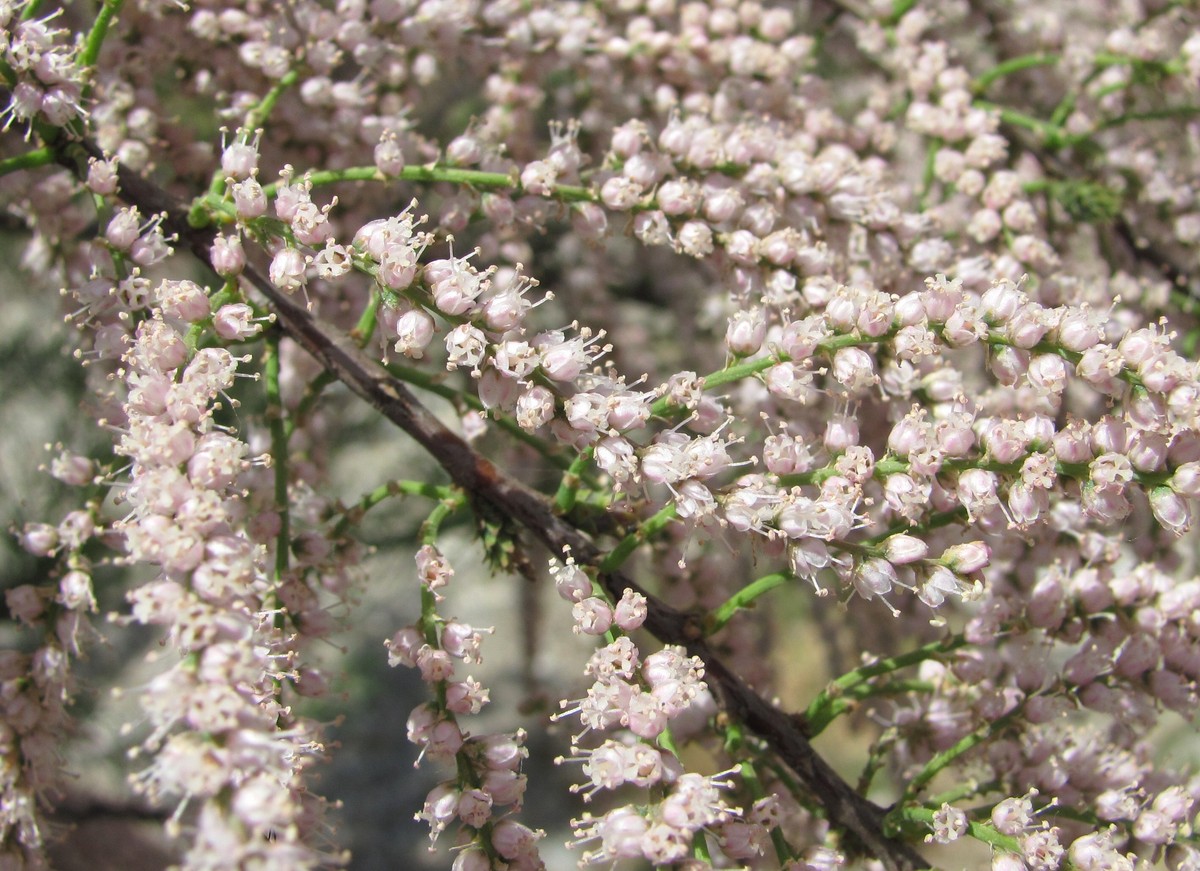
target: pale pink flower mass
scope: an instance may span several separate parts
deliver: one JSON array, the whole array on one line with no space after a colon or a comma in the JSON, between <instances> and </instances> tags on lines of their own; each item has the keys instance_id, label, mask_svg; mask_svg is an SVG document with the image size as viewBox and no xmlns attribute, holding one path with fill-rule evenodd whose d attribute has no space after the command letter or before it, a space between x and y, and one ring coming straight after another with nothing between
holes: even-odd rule
<instances>
[{"instance_id":1,"label":"pale pink flower mass","mask_svg":"<svg viewBox=\"0 0 1200 871\"><path fill-rule=\"evenodd\" d=\"M10 391L55 420L39 492L23 492L12 531L27 560L4 594L15 648L0 656L0 867L41 867L77 784L63 767L103 717L76 700L126 673L103 665L75 678L103 608L115 634L141 623L156 641L119 745L128 752L128 802L161 806L178 867L323 868L349 862L336 802L320 798L315 768L335 749L322 722L362 716L327 657L361 642L362 627L393 619L381 658L409 669L426 694L397 725L440 781L413 810L455 869L542 869L546 838L571 838L581 865L838 869L862 861L905 871L974 856L1002 869L1200 867L1192 826L1200 779L1148 739L1200 705L1194 503L1200 496L1200 126L1200 12L1187 3L690 0L259 4L0 0L0 204L25 339L66 320L79 377L64 379L40 357ZM559 751L581 771L548 835L522 821L525 793L556 788L544 764ZM821 732L852 712L864 771L829 767ZM521 619L460 617L508 579ZM364 516L396 500L385 542ZM569 608L532 607L547 576Z\"/></svg>"}]
</instances>

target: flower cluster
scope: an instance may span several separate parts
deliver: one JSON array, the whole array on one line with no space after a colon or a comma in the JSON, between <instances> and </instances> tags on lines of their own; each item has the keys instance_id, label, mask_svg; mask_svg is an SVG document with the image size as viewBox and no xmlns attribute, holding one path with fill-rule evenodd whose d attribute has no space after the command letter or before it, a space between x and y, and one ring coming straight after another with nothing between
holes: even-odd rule
<instances>
[{"instance_id":1,"label":"flower cluster","mask_svg":"<svg viewBox=\"0 0 1200 871\"><path fill-rule=\"evenodd\" d=\"M76 696L76 682L71 670L71 659L80 657L93 632L87 614L98 610L93 588L92 565L83 548L104 531L97 526L97 506L70 511L58 524L28 523L18 536L25 551L39 558L56 557L59 565L57 581L45 585L21 584L5 590L5 604L10 614L23 625L39 632L39 645L29 653L6 649L0 660L0 702L3 718L0 764L0 787L3 797L0 819L0 843L4 844L3 860L17 867L37 865L48 840L43 813L51 794L61 787L61 744L70 726L68 708ZM94 465L85 457L63 450L51 461L50 472L57 480L77 488L92 484Z\"/></svg>"},{"instance_id":2,"label":"flower cluster","mask_svg":"<svg viewBox=\"0 0 1200 871\"><path fill-rule=\"evenodd\" d=\"M656 797L648 803L618 806L597 819L588 814L572 822L577 834L576 845L600 842L581 856L581 865L642 857L658 866L679 862L690 856L696 838L711 833L722 851L735 860L761 855L768 835L757 814L744 819L740 810L728 805L722 796L730 772L707 776L686 772L671 746L700 730L713 705L703 678L703 663L671 646L644 657L627 634L641 626L646 616L646 597L628 589L615 605L594 593L592 581L568 553L564 562L552 561L550 570L560 597L572 603L576 632L592 636L615 635L614 640L593 652L585 672L595 680L583 699L563 702L560 717L578 716L583 729L572 740L571 761L580 762L588 783L575 787L590 802L602 790L616 790L627 785L650 791ZM584 738L615 732L617 737L605 737L597 746L586 747Z\"/></svg>"},{"instance_id":3,"label":"flower cluster","mask_svg":"<svg viewBox=\"0 0 1200 871\"><path fill-rule=\"evenodd\" d=\"M976 640L1017 628L989 659L971 651L959 652L945 664L926 663L923 676L942 687L936 706L923 701L896 710L892 717L899 731L897 762L917 768L979 730L993 738L983 753L970 758L989 772L987 778L1012 795L1049 796L1036 804L1048 808L1054 802L1091 807L1106 826L1104 854L1131 868L1130 847L1161 849L1171 845L1179 856L1194 856L1189 840L1197 795L1195 778L1186 772L1154 771L1153 748L1144 734L1164 707L1192 719L1197 708L1197 645L1190 628L1199 581L1178 582L1150 564L1120 569L1102 560L1085 566L1064 551L1061 562L1037 573L1030 588L999 587L989 591L980 612L966 627L965 637ZM1036 831L1047 843L1055 837L1043 823L1000 824L999 815L1016 800L1008 799L992 811L993 823L1002 834L1025 837ZM1095 851L1101 848L1086 840L1072 844L1070 850ZM1058 867L1024 855L1030 868ZM1075 710L1094 712L1091 718L1080 716Z\"/></svg>"},{"instance_id":4,"label":"flower cluster","mask_svg":"<svg viewBox=\"0 0 1200 871\"><path fill-rule=\"evenodd\" d=\"M480 651L484 635L494 631L439 617L433 606L444 599L437 591L448 584L455 571L433 545L425 544L416 555L417 574L426 593L426 606L420 623L402 628L386 641L389 665L418 668L434 699L417 707L408 718L407 739L421 749L418 764L425 758L454 762L456 775L432 788L417 819L427 822L433 842L450 826L457 826L455 871L481 871L501 862L511 869L543 869L536 842L545 835L518 822L512 814L521 809L527 781L520 767L527 756L525 731L474 737L459 727L460 718L478 713L489 700L490 691L469 675L460 679L455 673L456 660L467 664L482 662Z\"/></svg>"},{"instance_id":5,"label":"flower cluster","mask_svg":"<svg viewBox=\"0 0 1200 871\"><path fill-rule=\"evenodd\" d=\"M0 6L0 27L4 32L0 45L7 68L16 78L7 103L0 115L5 131L14 124L30 132L35 121L62 127L84 114L83 101L86 73L70 40L73 34L68 28L55 26L58 13L40 18L28 18L20 14L23 5L9 0Z\"/></svg>"},{"instance_id":6,"label":"flower cluster","mask_svg":"<svg viewBox=\"0 0 1200 871\"><path fill-rule=\"evenodd\" d=\"M131 389L124 406L127 421L117 450L131 460L129 485L122 496L128 514L118 523L130 561L156 566L159 577L129 593L134 622L163 626L181 658L151 681L141 702L152 729L141 745L154 756L135 783L153 799L181 797L175 820L190 803L197 804L189 863L196 868L213 860L280 867L314 867L338 860L313 844L322 802L305 789L305 771L324 753L313 725L295 716L283 700L283 684L299 681L295 636L284 632L284 617L290 615L302 631L309 630L308 614L294 604L286 583L274 583L265 570L266 549L249 533L247 509L235 490L247 465L248 445L213 423L215 404L232 385L239 361L226 349L215 347L190 352L179 327L209 316L208 298L198 287L163 281L122 358Z\"/></svg>"}]
</instances>

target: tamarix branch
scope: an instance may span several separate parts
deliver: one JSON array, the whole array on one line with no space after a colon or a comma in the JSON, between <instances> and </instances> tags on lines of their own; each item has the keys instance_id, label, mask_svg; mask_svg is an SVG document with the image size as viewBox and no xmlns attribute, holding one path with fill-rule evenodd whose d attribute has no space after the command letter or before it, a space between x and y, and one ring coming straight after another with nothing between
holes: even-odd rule
<instances>
[{"instance_id":1,"label":"tamarix branch","mask_svg":"<svg viewBox=\"0 0 1200 871\"><path fill-rule=\"evenodd\" d=\"M388 0L0 2L0 234L14 257L5 288L66 337L78 377L38 380L42 416L79 404L44 468L45 497L23 493L11 528L24 552L3 584L11 650L0 655L0 868L45 868L84 825L76 748L98 734L123 751L103 815L159 821L165 862L186 870L343 868L407 825L426 828L435 862L458 871L560 868L567 848L581 867L703 869L1200 870L1200 774L1190 762L1200 676L1200 592L1192 518L1200 478L1200 11L1189 2L779 0ZM320 777L341 755L405 753L407 745L357 747L331 730L367 715L337 654L364 640L378 662L412 670L423 697L399 725L437 785L385 830L367 834ZM503 586L523 620L472 626L457 609ZM153 640L138 670L80 664L91 652ZM105 688L137 702L126 728L97 712ZM408 618L382 621L362 601L406 601ZM382 512L399 519L382 541L369 530ZM479 668L486 652L522 680Z\"/></svg>"}]
</instances>

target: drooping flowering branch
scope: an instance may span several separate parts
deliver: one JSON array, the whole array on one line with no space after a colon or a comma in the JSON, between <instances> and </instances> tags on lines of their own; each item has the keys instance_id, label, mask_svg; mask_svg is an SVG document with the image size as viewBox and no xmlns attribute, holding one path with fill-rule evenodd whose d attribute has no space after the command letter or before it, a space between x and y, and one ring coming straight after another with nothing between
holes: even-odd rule
<instances>
[{"instance_id":1,"label":"drooping flowering branch","mask_svg":"<svg viewBox=\"0 0 1200 871\"><path fill-rule=\"evenodd\" d=\"M924 861L906 845L889 840L882 831L883 809L864 800L821 759L787 714L762 699L729 669L703 640L699 624L666 604L613 568L643 537L633 535L625 546L604 555L589 539L557 514L549 500L507 476L429 413L404 385L364 354L351 339L321 324L306 310L248 265L241 276L270 303L280 327L339 379L420 444L473 500L483 501L516 520L551 552L568 549L578 562L594 566L607 593L618 601L627 589L645 597L647 604L646 628L664 643L681 645L705 664L720 690L721 701L732 714L767 741L829 814L831 820L856 836L866 849L894 869L922 868ZM154 185L122 168L117 179L120 197L143 212L163 215L162 227L211 267L212 234L190 226L185 211ZM75 171L82 172L72 153L96 154L95 147L83 142L62 145L58 158Z\"/></svg>"},{"instance_id":2,"label":"drooping flowering branch","mask_svg":"<svg viewBox=\"0 0 1200 871\"><path fill-rule=\"evenodd\" d=\"M456 672L483 640L443 612L439 591L455 571L437 548L444 519L464 506L492 568L532 577L543 546L579 634L605 637L589 661L587 695L576 708L590 737L578 736L589 792L624 786L641 791L627 806L576 822L586 861L646 858L705 866L775 853L780 866L841 867L862 851L893 869L923 866L915 845L972 838L991 851L995 868L1128 867L1135 859L1195 864L1188 776L1158 767L1140 736L1168 709L1192 717L1197 706L1196 583L1179 576L1180 554L1200 494L1200 372L1173 331L1199 238L1193 154L1184 145L1200 69L1184 3L1135 12L1079 7L1068 41L1060 9L837 2L799 11L751 2L574 5L565 16L540 3L421 4L419 10L302 1L258 16L220 4L182 12L108 1L96 16L0 4L5 141L0 183L20 192L11 209L34 230L28 260L70 289L99 399L128 468L105 469L81 523L29 527L22 542L34 554L58 556L62 587L9 591L9 610L69 653L88 604L85 541L108 543L156 576L131 593L132 619L160 626L179 654L145 699L151 759L137 781L149 794L179 799L171 830L188 835L192 864L214 843L233 844L249 862L338 863L338 849L324 849L322 802L306 792L320 732L298 713L328 686L306 657L307 641L332 632L355 577L350 537L361 513L395 494L439 500L420 534L421 619L391 640L394 661L419 669L430 696L408 722L425 755L455 763L422 812L436 834L454 827L458 868L538 867L537 834L517 822L524 772L519 737L468 738L465 720L488 700L487 690ZM340 382L414 439L451 486L406 480L371 491L350 510L320 495L328 388ZM771 658L756 633L776 603L815 593L813 617L837 676L790 717L764 694L774 692ZM36 685L55 689L59 707L23 719L5 770L38 773L71 691L61 668L39 684L38 660L12 660ZM864 709L876 736L857 786L831 769L809 740L842 717ZM213 131L180 119L140 55L171 57L182 99L213 106ZM744 793L731 799L735 771L706 776L682 772L680 742L696 738L741 770ZM234 377L253 368L263 378L262 416L238 409ZM3 820L32 856L39 847L36 813ZM8 807L31 809L39 778L12 778ZM430 411L414 391L449 399L463 432ZM184 250L221 278L215 289L198 284ZM886 772L900 803L882 808L875 796ZM462 78L473 98L432 106ZM669 646L656 654L626 632L646 630ZM839 663L838 641L873 654ZM35 697L11 679L17 713ZM671 343L646 338L670 321Z\"/></svg>"}]
</instances>

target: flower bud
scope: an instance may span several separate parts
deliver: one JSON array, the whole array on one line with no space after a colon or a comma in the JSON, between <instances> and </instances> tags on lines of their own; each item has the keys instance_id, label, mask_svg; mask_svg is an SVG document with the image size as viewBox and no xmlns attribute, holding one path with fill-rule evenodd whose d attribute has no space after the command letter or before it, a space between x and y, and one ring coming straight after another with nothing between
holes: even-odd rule
<instances>
[{"instance_id":1,"label":"flower bud","mask_svg":"<svg viewBox=\"0 0 1200 871\"><path fill-rule=\"evenodd\" d=\"M1200 462L1192 461L1179 466L1168 481L1168 486L1177 493L1188 498L1200 498Z\"/></svg>"},{"instance_id":2,"label":"flower bud","mask_svg":"<svg viewBox=\"0 0 1200 871\"><path fill-rule=\"evenodd\" d=\"M990 563L991 549L987 544L981 541L975 541L952 546L944 550L939 562L959 574L967 575L982 570Z\"/></svg>"},{"instance_id":3,"label":"flower bud","mask_svg":"<svg viewBox=\"0 0 1200 871\"><path fill-rule=\"evenodd\" d=\"M726 336L726 345L735 356L748 356L758 351L762 344L766 331L765 317L759 308L747 311L737 311L729 320Z\"/></svg>"},{"instance_id":4,"label":"flower bud","mask_svg":"<svg viewBox=\"0 0 1200 871\"><path fill-rule=\"evenodd\" d=\"M913 536L901 533L890 537L883 543L885 555L890 562L896 565L902 565L924 559L929 549L927 544L920 539Z\"/></svg>"},{"instance_id":5,"label":"flower bud","mask_svg":"<svg viewBox=\"0 0 1200 871\"><path fill-rule=\"evenodd\" d=\"M1169 530L1177 536L1181 535L1189 529L1191 524L1191 513L1189 504L1174 490L1169 487L1156 487L1151 492L1149 498L1150 505L1155 518L1163 527Z\"/></svg>"}]
</instances>

